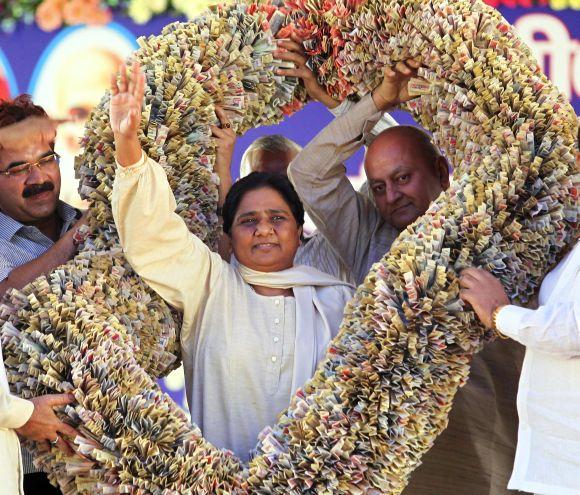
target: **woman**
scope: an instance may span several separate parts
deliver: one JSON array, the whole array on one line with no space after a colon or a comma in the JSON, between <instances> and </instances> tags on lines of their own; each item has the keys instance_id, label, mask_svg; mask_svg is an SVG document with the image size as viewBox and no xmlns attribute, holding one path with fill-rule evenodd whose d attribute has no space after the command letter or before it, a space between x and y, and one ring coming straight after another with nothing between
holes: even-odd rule
<instances>
[{"instance_id":1,"label":"woman","mask_svg":"<svg viewBox=\"0 0 580 495\"><path fill-rule=\"evenodd\" d=\"M143 154L137 138L145 80L137 64L133 66L133 79L129 83L126 70L122 68L120 78L113 81L110 118L115 140L118 169L113 191L113 212L125 255L138 274L170 304L184 312L181 342L189 405L193 421L200 426L206 439L218 446L230 449L246 462L262 428L275 422L277 415L286 408L293 393L311 377L329 342L337 334L345 304L352 295L352 287L312 268L292 265L298 247L305 214L299 198L287 179L266 174L254 174L233 185L224 204L224 231L231 237L232 249L241 266L232 267L187 230L184 222L174 211L176 204L163 169Z\"/></svg>"},{"instance_id":2,"label":"woman","mask_svg":"<svg viewBox=\"0 0 580 495\"><path fill-rule=\"evenodd\" d=\"M580 244L578 243L544 279L540 288L538 309L532 310L511 305L502 285L494 276L483 270L472 268L463 271L460 281L462 299L471 305L482 322L490 328L494 327L503 336L515 339L527 347L518 392L519 431L514 467L508 488L546 495L580 494Z\"/></svg>"}]
</instances>

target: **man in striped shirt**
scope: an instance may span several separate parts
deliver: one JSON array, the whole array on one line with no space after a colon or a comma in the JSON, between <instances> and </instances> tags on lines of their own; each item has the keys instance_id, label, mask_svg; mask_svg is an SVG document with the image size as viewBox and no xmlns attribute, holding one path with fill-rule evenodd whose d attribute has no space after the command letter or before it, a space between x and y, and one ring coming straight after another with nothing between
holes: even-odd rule
<instances>
[{"instance_id":1,"label":"man in striped shirt","mask_svg":"<svg viewBox=\"0 0 580 495\"><path fill-rule=\"evenodd\" d=\"M23 94L12 101L0 101L0 298L12 288L21 288L41 275L46 274L73 257L77 250L73 237L77 229L83 222L78 211L58 199L60 188L60 174L57 154L53 151L55 128L42 108L33 104L29 96ZM7 493L22 493L22 466L24 471L24 494L48 494L61 492L50 485L46 476L35 469L27 452L23 452L23 467L18 458L18 443L13 432L36 441L48 441L66 451L71 451L61 435L76 435L74 429L58 420L53 411L53 407L71 402L73 398L66 394L56 394L24 400L10 394L2 360L0 359L0 458L4 470L2 478L8 480Z\"/></svg>"}]
</instances>

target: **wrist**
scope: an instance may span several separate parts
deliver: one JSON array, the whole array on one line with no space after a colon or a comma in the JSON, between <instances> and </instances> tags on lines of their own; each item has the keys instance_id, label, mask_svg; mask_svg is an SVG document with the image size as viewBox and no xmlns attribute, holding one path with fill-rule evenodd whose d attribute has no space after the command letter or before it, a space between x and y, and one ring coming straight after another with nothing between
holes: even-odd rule
<instances>
[{"instance_id":1,"label":"wrist","mask_svg":"<svg viewBox=\"0 0 580 495\"><path fill-rule=\"evenodd\" d=\"M142 158L142 149L137 135L136 133L130 136L116 134L114 135L115 143L116 159L120 166L127 167L136 163Z\"/></svg>"},{"instance_id":2,"label":"wrist","mask_svg":"<svg viewBox=\"0 0 580 495\"><path fill-rule=\"evenodd\" d=\"M374 103L378 111L385 111L395 106L395 102L387 99L380 94L376 89L371 95Z\"/></svg>"},{"instance_id":3,"label":"wrist","mask_svg":"<svg viewBox=\"0 0 580 495\"><path fill-rule=\"evenodd\" d=\"M498 316L500 312L503 308L507 306L507 304L500 304L496 306L492 312L491 317L492 328L498 337L505 339L509 338L500 331L499 329L497 319L498 321Z\"/></svg>"}]
</instances>

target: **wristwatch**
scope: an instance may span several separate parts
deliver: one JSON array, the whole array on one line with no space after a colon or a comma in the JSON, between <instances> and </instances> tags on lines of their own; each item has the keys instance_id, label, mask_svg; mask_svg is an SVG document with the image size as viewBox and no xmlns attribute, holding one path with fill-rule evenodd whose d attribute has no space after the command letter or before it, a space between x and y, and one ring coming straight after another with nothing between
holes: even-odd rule
<instances>
[{"instance_id":1,"label":"wristwatch","mask_svg":"<svg viewBox=\"0 0 580 495\"><path fill-rule=\"evenodd\" d=\"M510 338L499 331L497 323L497 318L499 313L506 305L504 304L502 305L498 305L494 310L492 314L492 320L493 328L499 338L506 339Z\"/></svg>"}]
</instances>

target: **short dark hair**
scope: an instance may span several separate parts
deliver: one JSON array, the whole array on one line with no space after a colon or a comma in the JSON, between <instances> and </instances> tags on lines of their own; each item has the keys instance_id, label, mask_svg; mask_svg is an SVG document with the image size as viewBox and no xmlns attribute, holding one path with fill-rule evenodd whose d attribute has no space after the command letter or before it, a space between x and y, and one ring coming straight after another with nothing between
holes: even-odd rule
<instances>
[{"instance_id":1,"label":"short dark hair","mask_svg":"<svg viewBox=\"0 0 580 495\"><path fill-rule=\"evenodd\" d=\"M226 197L223 207L223 229L226 234L231 234L231 229L233 221L242 200L247 192L263 188L271 188L278 192L284 199L288 205L298 225L301 226L304 224L304 208L300 199L293 186L287 177L280 175L272 174L264 172L253 172L234 183Z\"/></svg>"},{"instance_id":2,"label":"short dark hair","mask_svg":"<svg viewBox=\"0 0 580 495\"><path fill-rule=\"evenodd\" d=\"M46 117L47 115L46 111L40 106L34 104L30 95L26 94L22 94L11 100L0 100L0 127L4 127L21 121L28 117L35 116Z\"/></svg>"}]
</instances>

